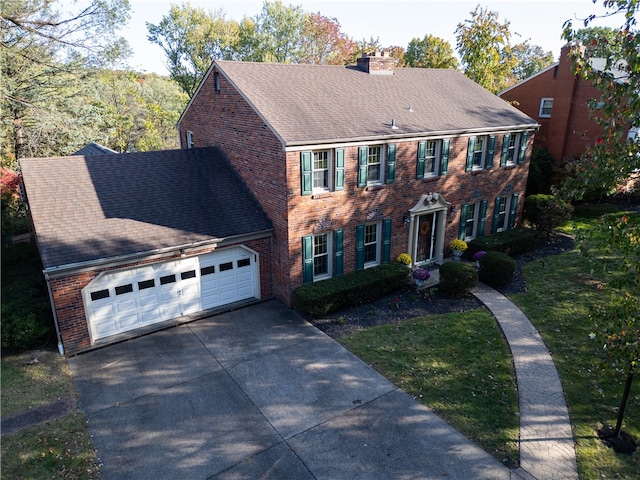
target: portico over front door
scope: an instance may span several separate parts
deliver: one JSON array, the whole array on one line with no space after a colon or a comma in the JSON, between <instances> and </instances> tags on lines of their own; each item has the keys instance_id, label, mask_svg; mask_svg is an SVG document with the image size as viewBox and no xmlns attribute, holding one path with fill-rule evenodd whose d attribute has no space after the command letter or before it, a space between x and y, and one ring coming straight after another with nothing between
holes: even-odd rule
<instances>
[{"instance_id":1,"label":"portico over front door","mask_svg":"<svg viewBox=\"0 0 640 480\"><path fill-rule=\"evenodd\" d=\"M408 250L414 264L417 265L441 262L445 258L443 254L447 212L450 205L439 193L429 193L422 196L416 205L409 210L409 241Z\"/></svg>"}]
</instances>

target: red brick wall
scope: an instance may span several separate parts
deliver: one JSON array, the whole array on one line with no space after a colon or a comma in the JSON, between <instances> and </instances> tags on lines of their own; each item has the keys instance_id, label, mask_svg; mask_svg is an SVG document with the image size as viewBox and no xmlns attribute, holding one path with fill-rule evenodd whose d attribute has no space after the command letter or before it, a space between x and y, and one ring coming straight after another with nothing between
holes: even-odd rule
<instances>
[{"instance_id":1,"label":"red brick wall","mask_svg":"<svg viewBox=\"0 0 640 480\"><path fill-rule=\"evenodd\" d=\"M165 261L175 258L181 258L179 254L164 257L141 261L115 267L108 267L50 279L49 281L59 327L66 354L72 355L91 348L89 329L82 297L82 289L85 287L103 271L131 268L151 263ZM247 242L242 244L258 252L260 259L260 276L261 298L267 298L272 296L273 288L272 284L271 263L272 238L265 238ZM190 255L200 255L214 250L210 248L191 252Z\"/></svg>"},{"instance_id":2,"label":"red brick wall","mask_svg":"<svg viewBox=\"0 0 640 480\"><path fill-rule=\"evenodd\" d=\"M560 166L565 160L580 156L585 150L587 145L592 144L601 133L601 128L589 116L587 105L592 98L599 98L600 94L591 84L574 75L571 62L568 56L569 49L566 45L561 52L556 74L551 69L530 79L502 94L501 98L513 103L517 108L539 122L541 126L535 141L535 146L546 147ZM551 118L544 118L539 116L541 98L554 98Z\"/></svg>"}]
</instances>

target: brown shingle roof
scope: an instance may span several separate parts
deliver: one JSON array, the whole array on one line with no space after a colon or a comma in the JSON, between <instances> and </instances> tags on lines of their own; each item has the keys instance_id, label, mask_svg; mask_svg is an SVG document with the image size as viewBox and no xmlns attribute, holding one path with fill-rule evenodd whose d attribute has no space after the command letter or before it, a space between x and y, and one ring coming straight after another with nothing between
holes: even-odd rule
<instances>
[{"instance_id":1,"label":"brown shingle roof","mask_svg":"<svg viewBox=\"0 0 640 480\"><path fill-rule=\"evenodd\" d=\"M410 136L440 132L456 133L519 126L535 127L537 123L529 117L455 70L410 68L396 69L392 75L370 75L355 67L258 63L225 61L216 61L215 64L246 98L287 145L308 144L333 141L374 138L388 136ZM397 130L390 128L392 119L396 120Z\"/></svg>"},{"instance_id":2,"label":"brown shingle roof","mask_svg":"<svg viewBox=\"0 0 640 480\"><path fill-rule=\"evenodd\" d=\"M257 202L217 148L201 148L124 154L21 159L23 179L44 267L48 268L134 254L270 230L271 224Z\"/></svg>"}]
</instances>

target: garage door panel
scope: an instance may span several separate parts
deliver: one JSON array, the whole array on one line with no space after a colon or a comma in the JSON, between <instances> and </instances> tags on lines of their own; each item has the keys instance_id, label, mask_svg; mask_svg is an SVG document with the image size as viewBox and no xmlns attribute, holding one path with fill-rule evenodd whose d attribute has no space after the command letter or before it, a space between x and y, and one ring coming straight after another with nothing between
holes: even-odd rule
<instances>
[{"instance_id":1,"label":"garage door panel","mask_svg":"<svg viewBox=\"0 0 640 480\"><path fill-rule=\"evenodd\" d=\"M233 247L195 257L191 257L120 271L112 271L96 279L83 290L87 315L93 340L207 309L255 296L256 290L257 265L252 254L248 254L245 248Z\"/></svg>"}]
</instances>

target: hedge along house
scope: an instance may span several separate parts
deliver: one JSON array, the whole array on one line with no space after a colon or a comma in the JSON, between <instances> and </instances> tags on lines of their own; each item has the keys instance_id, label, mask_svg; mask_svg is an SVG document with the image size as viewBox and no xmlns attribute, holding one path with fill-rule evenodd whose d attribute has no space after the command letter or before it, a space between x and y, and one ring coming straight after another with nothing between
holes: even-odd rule
<instances>
[{"instance_id":1,"label":"hedge along house","mask_svg":"<svg viewBox=\"0 0 640 480\"><path fill-rule=\"evenodd\" d=\"M448 254L448 242L454 238L468 239L514 227L520 218L528 173L531 145L539 123L456 71L440 69L396 69L394 60L381 52L362 57L354 67L215 61L177 123L183 148L218 145L261 204L273 225L273 294L289 305L292 291L301 284L318 281L390 261L403 252L409 253L415 264L439 262Z\"/></svg>"},{"instance_id":2,"label":"hedge along house","mask_svg":"<svg viewBox=\"0 0 640 480\"><path fill-rule=\"evenodd\" d=\"M271 274L272 226L261 207L218 148L30 159L20 160L25 190L35 235L48 285L62 352L73 354L144 332L200 317L216 310L272 295Z\"/></svg>"}]
</instances>

